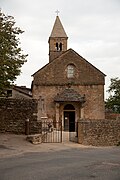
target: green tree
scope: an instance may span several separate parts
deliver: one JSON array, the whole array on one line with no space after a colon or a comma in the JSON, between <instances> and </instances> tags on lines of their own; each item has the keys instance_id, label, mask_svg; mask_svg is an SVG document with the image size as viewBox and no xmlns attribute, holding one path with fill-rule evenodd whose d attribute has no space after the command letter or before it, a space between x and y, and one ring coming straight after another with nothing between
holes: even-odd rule
<instances>
[{"instance_id":1,"label":"green tree","mask_svg":"<svg viewBox=\"0 0 120 180\"><path fill-rule=\"evenodd\" d=\"M106 100L105 105L106 103L106 108L112 110L113 112L120 113L120 80L117 76L117 78L113 78L111 79L111 83L109 87L108 91L110 94L109 98Z\"/></svg>"},{"instance_id":2,"label":"green tree","mask_svg":"<svg viewBox=\"0 0 120 180\"><path fill-rule=\"evenodd\" d=\"M0 9L0 95L1 95L5 92L3 91L11 86L9 85L12 85L16 79L19 74L20 76L21 71L20 69L22 66L26 61L26 59L27 55L22 54L22 50L19 46L20 42L20 40L18 37L18 35L22 34L23 32L20 28L16 27L15 26L15 22L14 17L5 15Z\"/></svg>"}]
</instances>

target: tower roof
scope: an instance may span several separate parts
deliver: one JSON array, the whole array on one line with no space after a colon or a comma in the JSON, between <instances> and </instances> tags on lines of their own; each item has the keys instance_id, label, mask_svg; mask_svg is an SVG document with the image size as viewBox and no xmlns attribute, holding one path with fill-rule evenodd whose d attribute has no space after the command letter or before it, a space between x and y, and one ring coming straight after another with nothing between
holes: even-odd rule
<instances>
[{"instance_id":1,"label":"tower roof","mask_svg":"<svg viewBox=\"0 0 120 180\"><path fill-rule=\"evenodd\" d=\"M66 37L67 39L67 35L60 20L59 16L56 16L56 19L51 33L50 37Z\"/></svg>"}]
</instances>

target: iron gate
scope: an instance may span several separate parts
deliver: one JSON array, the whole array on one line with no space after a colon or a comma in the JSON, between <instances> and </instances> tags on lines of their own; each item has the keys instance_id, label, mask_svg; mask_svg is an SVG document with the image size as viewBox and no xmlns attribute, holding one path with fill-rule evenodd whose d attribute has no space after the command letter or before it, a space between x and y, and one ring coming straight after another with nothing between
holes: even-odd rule
<instances>
[{"instance_id":1,"label":"iron gate","mask_svg":"<svg viewBox=\"0 0 120 180\"><path fill-rule=\"evenodd\" d=\"M74 142L76 142L77 144L78 140L78 122L70 122L69 127L70 125L69 130L69 141Z\"/></svg>"},{"instance_id":2,"label":"iron gate","mask_svg":"<svg viewBox=\"0 0 120 180\"><path fill-rule=\"evenodd\" d=\"M50 121L42 121L42 142L45 143L61 143L62 141L62 122Z\"/></svg>"}]
</instances>

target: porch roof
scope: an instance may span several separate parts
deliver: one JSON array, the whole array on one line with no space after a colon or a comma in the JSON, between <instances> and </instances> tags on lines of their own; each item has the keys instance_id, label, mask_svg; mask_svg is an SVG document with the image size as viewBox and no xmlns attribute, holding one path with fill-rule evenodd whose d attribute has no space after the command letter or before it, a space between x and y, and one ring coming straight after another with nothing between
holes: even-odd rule
<instances>
[{"instance_id":1,"label":"porch roof","mask_svg":"<svg viewBox=\"0 0 120 180\"><path fill-rule=\"evenodd\" d=\"M81 96L78 92L73 89L69 88L66 88L62 93L58 94L57 95L54 99L55 102L79 102L83 103L87 100L85 100L85 95Z\"/></svg>"}]
</instances>

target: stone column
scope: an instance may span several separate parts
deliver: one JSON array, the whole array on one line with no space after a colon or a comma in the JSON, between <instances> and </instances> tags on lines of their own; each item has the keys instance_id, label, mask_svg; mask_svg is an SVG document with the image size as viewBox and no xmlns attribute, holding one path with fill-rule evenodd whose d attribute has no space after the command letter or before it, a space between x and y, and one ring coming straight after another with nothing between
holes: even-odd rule
<instances>
[{"instance_id":1,"label":"stone column","mask_svg":"<svg viewBox=\"0 0 120 180\"><path fill-rule=\"evenodd\" d=\"M84 119L84 107L81 107L81 118L79 119Z\"/></svg>"}]
</instances>

